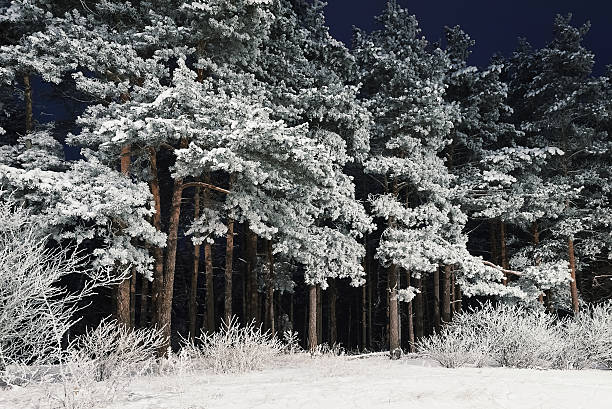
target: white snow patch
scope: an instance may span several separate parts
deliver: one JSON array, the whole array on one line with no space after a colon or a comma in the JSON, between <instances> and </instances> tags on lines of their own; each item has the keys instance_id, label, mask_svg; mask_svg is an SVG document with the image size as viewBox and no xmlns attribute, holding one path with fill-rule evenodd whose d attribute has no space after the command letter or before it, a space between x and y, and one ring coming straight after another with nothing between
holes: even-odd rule
<instances>
[{"instance_id":1,"label":"white snow patch","mask_svg":"<svg viewBox=\"0 0 612 409\"><path fill-rule=\"evenodd\" d=\"M113 404L99 407L109 409L175 409L309 408L357 409L361 408L494 409L510 408L531 409L546 408L565 409L608 409L612 400L612 371L585 370L581 371L534 370L502 368L470 368L448 369L440 367L431 361L419 359L404 359L392 362L387 357L375 356L364 359L351 359L347 357L327 357L311 358L305 354L284 359L277 368L238 375L217 375L206 373L160 377L145 377L134 380L127 392L120 394ZM32 387L0 392L0 408L23 408L48 407L39 403L40 397Z\"/></svg>"}]
</instances>

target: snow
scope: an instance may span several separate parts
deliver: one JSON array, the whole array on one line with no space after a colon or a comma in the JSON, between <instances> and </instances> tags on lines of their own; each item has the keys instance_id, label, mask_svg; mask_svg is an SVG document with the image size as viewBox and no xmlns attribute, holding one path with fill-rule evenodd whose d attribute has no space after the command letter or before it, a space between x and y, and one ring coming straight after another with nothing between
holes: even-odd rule
<instances>
[{"instance_id":1,"label":"snow","mask_svg":"<svg viewBox=\"0 0 612 409\"><path fill-rule=\"evenodd\" d=\"M352 359L348 357L323 357L311 359L307 354L285 358L273 368L245 374L216 375L209 373L138 378L130 385L129 390L118 394L116 402L99 408L114 409L168 409L309 408L357 409L361 408L494 409L498 408L545 409L609 408L612 401L612 371L593 370L577 371L533 370L502 368L470 368L448 369L440 367L431 361L420 359L406 359L391 361L382 355L364 359ZM36 394L29 388L0 392L0 409L36 408Z\"/></svg>"}]
</instances>

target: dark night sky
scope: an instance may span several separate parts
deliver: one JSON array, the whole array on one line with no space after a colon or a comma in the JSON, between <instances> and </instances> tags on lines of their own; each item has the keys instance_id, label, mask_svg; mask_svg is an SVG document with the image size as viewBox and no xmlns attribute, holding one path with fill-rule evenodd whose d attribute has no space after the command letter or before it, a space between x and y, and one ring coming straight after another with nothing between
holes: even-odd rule
<instances>
[{"instance_id":1,"label":"dark night sky","mask_svg":"<svg viewBox=\"0 0 612 409\"><path fill-rule=\"evenodd\" d=\"M499 52L507 57L515 49L518 37L526 37L534 47L541 47L551 40L552 33L552 23L555 15L572 12L574 25L590 20L592 24L591 30L587 36L584 44L596 54L596 73L602 73L606 65L612 64L612 0L522 0L506 1L484 0L453 0L431 1L398 0L398 3L416 15L425 36L430 41L438 41L443 35L443 26L460 25L477 42L470 63L481 66L486 65L494 53ZM327 20L334 36L350 45L353 25L369 31L376 26L373 17L381 13L386 0L328 0L326 12Z\"/></svg>"}]
</instances>

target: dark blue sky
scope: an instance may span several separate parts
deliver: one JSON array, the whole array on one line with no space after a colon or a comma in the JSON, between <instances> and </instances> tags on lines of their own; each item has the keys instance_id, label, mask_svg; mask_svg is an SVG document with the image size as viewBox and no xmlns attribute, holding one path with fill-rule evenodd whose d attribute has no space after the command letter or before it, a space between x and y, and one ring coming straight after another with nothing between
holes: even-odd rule
<instances>
[{"instance_id":1,"label":"dark blue sky","mask_svg":"<svg viewBox=\"0 0 612 409\"><path fill-rule=\"evenodd\" d=\"M424 34L429 41L437 41L443 36L443 26L460 25L476 42L471 63L479 66L486 65L494 52L500 52L504 55L510 55L516 46L518 37L526 37L534 47L541 47L551 39L553 17L559 13L563 14L572 13L574 24L582 24L589 19L592 24L591 30L587 36L585 43L596 55L597 62L596 71L602 73L605 66L612 63L612 0L521 0L507 1L485 0L397 0L401 5L417 16ZM326 16L333 35L349 45L353 26L368 30L374 28L374 16L380 14L386 2L385 0L328 0Z\"/></svg>"}]
</instances>

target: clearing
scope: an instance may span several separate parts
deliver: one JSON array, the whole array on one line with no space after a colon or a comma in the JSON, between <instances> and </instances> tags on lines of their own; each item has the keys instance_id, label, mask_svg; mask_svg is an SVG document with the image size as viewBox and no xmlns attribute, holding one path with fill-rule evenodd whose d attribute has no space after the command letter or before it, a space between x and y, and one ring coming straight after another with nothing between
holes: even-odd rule
<instances>
[{"instance_id":1,"label":"clearing","mask_svg":"<svg viewBox=\"0 0 612 409\"><path fill-rule=\"evenodd\" d=\"M118 392L115 402L97 407L112 409L170 409L309 408L357 409L362 408L493 409L497 408L528 409L608 409L612 407L612 371L597 370L569 371L498 368L469 368L445 369L428 360L405 358L399 361L391 361L382 355L361 359L328 356L313 358L300 354L285 358L273 368L251 373L219 375L203 372L181 375L141 377L134 380L127 390ZM32 386L0 392L0 408L17 409L49 407L43 393Z\"/></svg>"}]
</instances>

